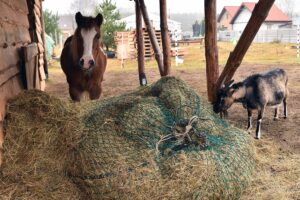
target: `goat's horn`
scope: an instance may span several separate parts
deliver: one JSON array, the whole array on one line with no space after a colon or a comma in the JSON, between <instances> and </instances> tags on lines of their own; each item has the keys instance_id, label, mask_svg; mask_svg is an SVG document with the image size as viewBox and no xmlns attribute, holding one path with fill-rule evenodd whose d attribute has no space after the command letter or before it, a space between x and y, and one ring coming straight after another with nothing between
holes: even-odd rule
<instances>
[{"instance_id":1,"label":"goat's horn","mask_svg":"<svg viewBox=\"0 0 300 200\"><path fill-rule=\"evenodd\" d=\"M224 84L227 77L227 74L223 79L220 86L222 88ZM226 87L226 86L225 85L225 87Z\"/></svg>"}]
</instances>

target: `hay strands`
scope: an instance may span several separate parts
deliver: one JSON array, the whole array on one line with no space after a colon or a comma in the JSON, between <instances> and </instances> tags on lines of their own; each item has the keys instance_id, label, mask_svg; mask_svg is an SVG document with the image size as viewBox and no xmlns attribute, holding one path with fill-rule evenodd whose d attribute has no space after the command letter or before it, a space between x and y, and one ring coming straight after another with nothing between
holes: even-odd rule
<instances>
[{"instance_id":1,"label":"hay strands","mask_svg":"<svg viewBox=\"0 0 300 200\"><path fill-rule=\"evenodd\" d=\"M192 144L197 144L200 142L195 140L200 140L202 144L199 146L204 146L206 145L202 145L206 143L206 137L204 133L201 133L197 132L193 126L194 123L198 122L199 118L198 116L192 116L188 121L185 119L179 121L178 123L174 122L172 129L172 133L161 137L159 141L156 144L156 154L159 155L159 145L164 142L170 140L176 140L176 145L180 146Z\"/></svg>"}]
</instances>

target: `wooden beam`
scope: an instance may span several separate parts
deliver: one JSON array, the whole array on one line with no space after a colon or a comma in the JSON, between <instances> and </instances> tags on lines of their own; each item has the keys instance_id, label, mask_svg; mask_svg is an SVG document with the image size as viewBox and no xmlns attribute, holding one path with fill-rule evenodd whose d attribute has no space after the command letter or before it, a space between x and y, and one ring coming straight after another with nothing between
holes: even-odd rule
<instances>
[{"instance_id":1,"label":"wooden beam","mask_svg":"<svg viewBox=\"0 0 300 200\"><path fill-rule=\"evenodd\" d=\"M0 71L0 87L4 84L10 79L15 76L19 73L20 73L20 69L18 65L14 66L12 66L7 69L3 71Z\"/></svg>"},{"instance_id":2,"label":"wooden beam","mask_svg":"<svg viewBox=\"0 0 300 200\"><path fill-rule=\"evenodd\" d=\"M3 161L3 157L4 157L3 153L4 153L3 147L4 137L5 137L3 125L3 121L0 121L0 166L2 165Z\"/></svg>"},{"instance_id":3,"label":"wooden beam","mask_svg":"<svg viewBox=\"0 0 300 200\"><path fill-rule=\"evenodd\" d=\"M216 95L215 90L219 74L218 57L217 39L216 6L216 0L205 0L205 49L206 63L206 67L207 85L208 99L210 102L214 102L215 96Z\"/></svg>"},{"instance_id":4,"label":"wooden beam","mask_svg":"<svg viewBox=\"0 0 300 200\"><path fill-rule=\"evenodd\" d=\"M36 42L22 48L23 57L25 61L25 65L26 83L26 89L39 89L38 69L38 65L37 61L38 57L38 50Z\"/></svg>"},{"instance_id":5,"label":"wooden beam","mask_svg":"<svg viewBox=\"0 0 300 200\"><path fill-rule=\"evenodd\" d=\"M163 55L164 71L164 76L170 75L171 65L171 52L169 32L168 28L167 15L167 0L160 0L160 24L161 30Z\"/></svg>"},{"instance_id":6,"label":"wooden beam","mask_svg":"<svg viewBox=\"0 0 300 200\"><path fill-rule=\"evenodd\" d=\"M138 69L140 85L143 86L143 85L147 85L147 81L145 73L145 69L144 62L145 64L144 57L145 52L144 47L144 40L143 33L142 20L142 16L140 8L139 1L137 0L135 0L135 4L136 20L136 31L137 49Z\"/></svg>"},{"instance_id":7,"label":"wooden beam","mask_svg":"<svg viewBox=\"0 0 300 200\"><path fill-rule=\"evenodd\" d=\"M140 7L142 14L150 39L150 41L154 51L155 58L158 64L159 70L161 76L164 76L164 71L162 55L161 51L159 47L159 44L156 37L155 32L150 21L146 6L144 0L136 0L139 1Z\"/></svg>"},{"instance_id":8,"label":"wooden beam","mask_svg":"<svg viewBox=\"0 0 300 200\"><path fill-rule=\"evenodd\" d=\"M230 54L224 69L221 74L218 80L216 85L217 89L221 88L222 84L225 83L229 83L237 69L240 65L247 51L255 37L258 31L262 24L265 20L275 0L260 0L256 5L248 22L236 46L233 51L234 52L230 52Z\"/></svg>"},{"instance_id":9,"label":"wooden beam","mask_svg":"<svg viewBox=\"0 0 300 200\"><path fill-rule=\"evenodd\" d=\"M41 0L38 0L39 3L40 1L40 14L42 30L43 30L42 33L42 38L44 43L43 45L45 50L44 53L43 57L44 61L44 66L40 66L39 69L44 71L42 72L39 73L46 74L45 80L46 79L47 79L49 74L48 71L47 54L46 42L44 41L46 41L45 36L45 26L43 14L42 9L43 11ZM43 80L42 80L40 81L45 81Z\"/></svg>"}]
</instances>

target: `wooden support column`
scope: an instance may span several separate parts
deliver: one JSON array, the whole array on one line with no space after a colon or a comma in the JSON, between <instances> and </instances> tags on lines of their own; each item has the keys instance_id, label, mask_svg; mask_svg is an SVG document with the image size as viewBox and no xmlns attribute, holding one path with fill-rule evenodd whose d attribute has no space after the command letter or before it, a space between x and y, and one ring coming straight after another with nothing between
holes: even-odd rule
<instances>
[{"instance_id":1,"label":"wooden support column","mask_svg":"<svg viewBox=\"0 0 300 200\"><path fill-rule=\"evenodd\" d=\"M140 7L142 14L147 30L147 31L149 35L150 41L154 51L155 57L156 60L158 64L159 70L161 76L164 76L164 71L162 54L160 50L159 46L154 30L150 21L149 18L146 6L144 0L136 0L139 1Z\"/></svg>"},{"instance_id":2,"label":"wooden support column","mask_svg":"<svg viewBox=\"0 0 300 200\"><path fill-rule=\"evenodd\" d=\"M160 23L162 40L163 54L164 73L164 76L170 75L171 65L171 52L169 32L168 28L167 15L167 0L160 0Z\"/></svg>"},{"instance_id":3,"label":"wooden support column","mask_svg":"<svg viewBox=\"0 0 300 200\"><path fill-rule=\"evenodd\" d=\"M43 14L42 1L40 4L41 19L42 33L42 39L44 43L44 49L45 49L43 57L44 61L44 69L46 77L47 80L49 75L48 69L47 54L46 42L45 35L45 26ZM41 90L44 91L45 87L46 86L42 86ZM42 82L44 82L43 79Z\"/></svg>"},{"instance_id":4,"label":"wooden support column","mask_svg":"<svg viewBox=\"0 0 300 200\"><path fill-rule=\"evenodd\" d=\"M217 32L216 11L216 0L205 0L205 45L206 67L207 84L208 100L213 103L216 94L215 89L219 74L218 58L217 37Z\"/></svg>"},{"instance_id":5,"label":"wooden support column","mask_svg":"<svg viewBox=\"0 0 300 200\"><path fill-rule=\"evenodd\" d=\"M138 68L140 85L143 86L143 85L147 85L147 81L145 73L144 58L144 40L142 26L142 17L139 2L138 0L135 0L135 4L136 20L136 32L137 46Z\"/></svg>"},{"instance_id":6,"label":"wooden support column","mask_svg":"<svg viewBox=\"0 0 300 200\"><path fill-rule=\"evenodd\" d=\"M221 87L223 83L229 83L237 69L240 65L246 53L257 33L261 25L265 20L275 0L260 0L256 5L252 13L252 15L239 40L236 46L233 51L234 52L230 52L230 54L224 69L221 74L218 80L217 85L217 90Z\"/></svg>"}]
</instances>

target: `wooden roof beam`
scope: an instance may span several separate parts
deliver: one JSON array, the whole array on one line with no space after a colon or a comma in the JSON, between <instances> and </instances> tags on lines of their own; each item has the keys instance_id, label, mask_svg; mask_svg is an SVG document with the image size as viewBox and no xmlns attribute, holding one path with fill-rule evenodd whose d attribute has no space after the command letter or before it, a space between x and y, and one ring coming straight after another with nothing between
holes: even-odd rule
<instances>
[{"instance_id":1,"label":"wooden roof beam","mask_svg":"<svg viewBox=\"0 0 300 200\"><path fill-rule=\"evenodd\" d=\"M138 69L140 85L142 85L140 86L147 85L147 81L145 72L144 51L145 53L144 46L144 40L142 26L142 16L140 8L139 1L137 0L135 0L135 4L136 20L136 33L137 47L137 51Z\"/></svg>"},{"instance_id":2,"label":"wooden roof beam","mask_svg":"<svg viewBox=\"0 0 300 200\"><path fill-rule=\"evenodd\" d=\"M160 2L160 22L162 41L163 56L164 72L164 76L170 75L171 67L171 47L169 34L167 18L167 0L159 0Z\"/></svg>"},{"instance_id":3,"label":"wooden roof beam","mask_svg":"<svg viewBox=\"0 0 300 200\"><path fill-rule=\"evenodd\" d=\"M144 0L136 0L139 1L140 7L145 24L149 35L150 41L154 51L155 58L158 64L159 70L161 76L164 76L164 70L162 54L160 49L159 46L154 30L150 21L148 13Z\"/></svg>"},{"instance_id":4,"label":"wooden roof beam","mask_svg":"<svg viewBox=\"0 0 300 200\"><path fill-rule=\"evenodd\" d=\"M206 67L207 86L208 98L209 102L213 102L215 98L216 93L215 92L215 86L217 82L219 74L218 56L217 39L217 31L216 10L216 0L205 0L205 45Z\"/></svg>"}]
</instances>

